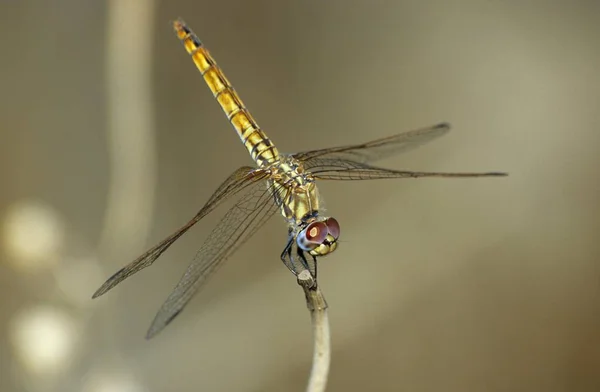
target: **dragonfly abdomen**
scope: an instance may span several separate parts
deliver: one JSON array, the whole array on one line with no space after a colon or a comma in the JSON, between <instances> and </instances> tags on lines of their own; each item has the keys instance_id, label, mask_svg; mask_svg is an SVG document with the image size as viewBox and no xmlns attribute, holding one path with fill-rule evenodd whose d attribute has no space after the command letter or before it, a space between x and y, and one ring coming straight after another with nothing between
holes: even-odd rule
<instances>
[{"instance_id":1,"label":"dragonfly abdomen","mask_svg":"<svg viewBox=\"0 0 600 392\"><path fill-rule=\"evenodd\" d=\"M278 151L265 133L261 130L220 68L199 39L181 20L174 21L174 27L178 37L191 57L217 101L225 113L229 121L236 131L254 161L261 167L274 162L280 157Z\"/></svg>"}]
</instances>

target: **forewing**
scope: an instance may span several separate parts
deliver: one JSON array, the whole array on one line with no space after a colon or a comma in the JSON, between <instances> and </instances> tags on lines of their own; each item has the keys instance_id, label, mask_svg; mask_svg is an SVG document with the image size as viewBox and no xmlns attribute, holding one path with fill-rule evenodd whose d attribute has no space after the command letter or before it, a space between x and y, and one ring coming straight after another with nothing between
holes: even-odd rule
<instances>
[{"instance_id":1,"label":"forewing","mask_svg":"<svg viewBox=\"0 0 600 392\"><path fill-rule=\"evenodd\" d=\"M218 188L202 208L190 221L152 248L114 274L94 293L92 298L98 297L106 293L122 281L149 266L180 237L201 219L213 210L225 200L258 181L266 187L266 182L260 180L267 178L267 173L261 170L250 167L241 167L232 173Z\"/></svg>"},{"instance_id":2,"label":"forewing","mask_svg":"<svg viewBox=\"0 0 600 392\"><path fill-rule=\"evenodd\" d=\"M205 241L185 273L158 312L147 334L147 338L153 337L171 322L182 310L197 291L234 251L259 230L272 215L276 212L278 207L274 199L274 192L278 192L277 185L273 185L268 188L263 184L254 184L238 203L231 208Z\"/></svg>"},{"instance_id":3,"label":"forewing","mask_svg":"<svg viewBox=\"0 0 600 392\"><path fill-rule=\"evenodd\" d=\"M436 125L418 129L365 143L338 147L328 148L299 153L292 155L305 163L307 169L311 167L313 159L321 158L340 159L363 163L373 162L390 156L411 150L445 134L450 131L450 125L446 123L441 123Z\"/></svg>"},{"instance_id":4,"label":"forewing","mask_svg":"<svg viewBox=\"0 0 600 392\"><path fill-rule=\"evenodd\" d=\"M363 163L342 159L316 158L311 160L312 166L310 169L315 178L325 180L361 180L384 179L409 178L432 177L476 177L499 176L505 176L507 173L496 172L468 173L421 172L412 171L394 170L376 167Z\"/></svg>"}]
</instances>

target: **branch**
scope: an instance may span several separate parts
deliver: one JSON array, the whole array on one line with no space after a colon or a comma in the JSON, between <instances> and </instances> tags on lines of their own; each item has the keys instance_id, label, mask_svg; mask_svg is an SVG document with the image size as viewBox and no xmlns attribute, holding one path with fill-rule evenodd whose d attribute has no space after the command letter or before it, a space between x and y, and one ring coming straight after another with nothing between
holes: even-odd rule
<instances>
[{"instance_id":1,"label":"branch","mask_svg":"<svg viewBox=\"0 0 600 392\"><path fill-rule=\"evenodd\" d=\"M311 320L313 328L314 347L312 368L307 389L307 392L321 392L325 391L329 369L331 352L330 343L330 333L326 300L316 282L308 270L303 270L297 277L299 286L300 284L305 292L306 302L307 306L311 314Z\"/></svg>"}]
</instances>

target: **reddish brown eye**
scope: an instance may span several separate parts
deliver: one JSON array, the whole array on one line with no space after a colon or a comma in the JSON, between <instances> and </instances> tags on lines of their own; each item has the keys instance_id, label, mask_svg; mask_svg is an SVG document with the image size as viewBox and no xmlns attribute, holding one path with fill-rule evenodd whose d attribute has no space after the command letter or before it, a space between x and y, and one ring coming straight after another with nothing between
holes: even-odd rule
<instances>
[{"instance_id":1,"label":"reddish brown eye","mask_svg":"<svg viewBox=\"0 0 600 392\"><path fill-rule=\"evenodd\" d=\"M309 251L314 249L323 243L327 237L328 231L327 225L323 222L313 222L298 234L297 241L298 246L305 251Z\"/></svg>"},{"instance_id":2,"label":"reddish brown eye","mask_svg":"<svg viewBox=\"0 0 600 392\"><path fill-rule=\"evenodd\" d=\"M322 222L312 222L306 229L305 233L307 241L318 243L322 243L326 238L328 232L328 228L326 224Z\"/></svg>"},{"instance_id":3,"label":"reddish brown eye","mask_svg":"<svg viewBox=\"0 0 600 392\"><path fill-rule=\"evenodd\" d=\"M336 239L338 239L338 238L340 234L340 228L339 224L337 220L333 218L328 218L325 222L326 225L328 230L328 233Z\"/></svg>"}]
</instances>

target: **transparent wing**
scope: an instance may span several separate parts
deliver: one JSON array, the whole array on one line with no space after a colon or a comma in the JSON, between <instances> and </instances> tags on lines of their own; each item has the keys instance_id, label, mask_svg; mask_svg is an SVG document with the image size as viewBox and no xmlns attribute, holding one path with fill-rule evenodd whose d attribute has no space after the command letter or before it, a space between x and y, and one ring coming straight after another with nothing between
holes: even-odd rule
<instances>
[{"instance_id":1,"label":"transparent wing","mask_svg":"<svg viewBox=\"0 0 600 392\"><path fill-rule=\"evenodd\" d=\"M202 246L175 288L161 307L154 319L147 333L148 339L154 336L169 324L183 309L196 292L230 255L262 227L267 220L277 211L278 207L275 201L274 194L279 191L280 186L274 185L267 188L264 184L260 183L252 186L242 199L231 208L211 233Z\"/></svg>"},{"instance_id":2,"label":"transparent wing","mask_svg":"<svg viewBox=\"0 0 600 392\"><path fill-rule=\"evenodd\" d=\"M499 176L505 176L508 174L500 172L464 173L423 172L396 170L382 168L371 166L367 164L343 159L328 159L316 158L311 160L312 166L310 170L316 179L331 180L360 180L383 179L408 178L431 177L476 177Z\"/></svg>"},{"instance_id":3,"label":"transparent wing","mask_svg":"<svg viewBox=\"0 0 600 392\"><path fill-rule=\"evenodd\" d=\"M106 293L122 281L149 266L180 237L201 219L213 210L226 199L258 181L266 185L262 180L266 178L268 174L260 169L256 169L251 167L241 167L232 173L219 187L213 194L200 211L187 223L155 246L147 251L138 258L127 265L113 275L94 293L92 298L98 297Z\"/></svg>"},{"instance_id":4,"label":"transparent wing","mask_svg":"<svg viewBox=\"0 0 600 392\"><path fill-rule=\"evenodd\" d=\"M311 160L318 158L334 158L363 163L373 162L393 155L408 151L424 144L449 132L451 126L446 123L441 123L436 125L418 129L365 143L353 145L329 148L298 153L292 156L304 162L307 169L311 167Z\"/></svg>"}]
</instances>

